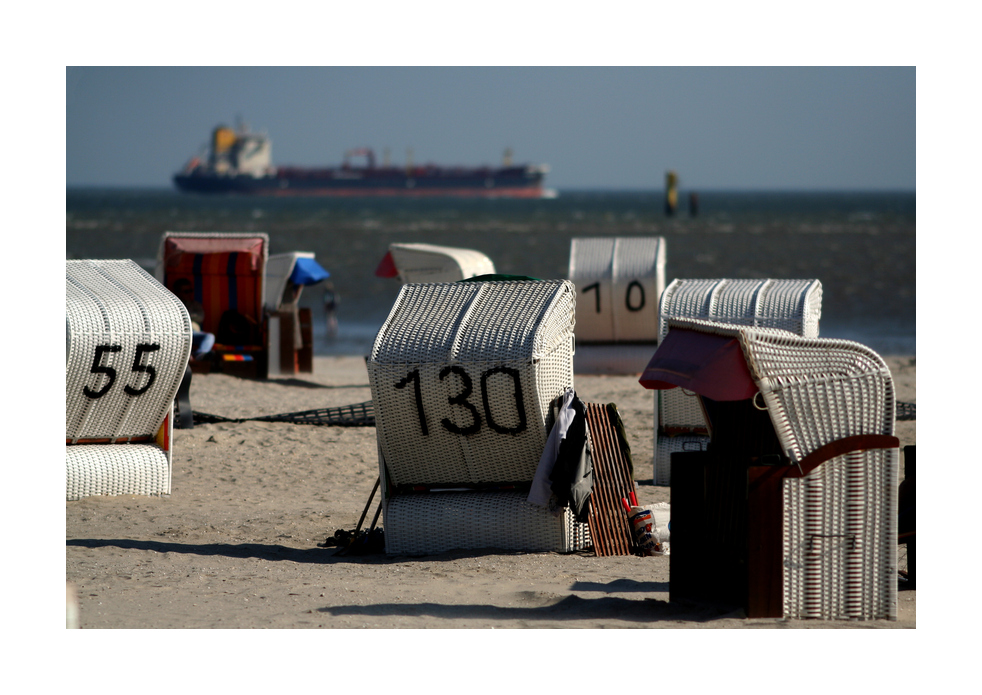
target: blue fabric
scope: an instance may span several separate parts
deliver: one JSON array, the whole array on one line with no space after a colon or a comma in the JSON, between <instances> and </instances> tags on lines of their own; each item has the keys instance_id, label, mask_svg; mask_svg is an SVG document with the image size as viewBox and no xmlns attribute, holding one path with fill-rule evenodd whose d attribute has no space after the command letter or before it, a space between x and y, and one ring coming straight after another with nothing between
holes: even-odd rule
<instances>
[{"instance_id":1,"label":"blue fabric","mask_svg":"<svg viewBox=\"0 0 982 695\"><path fill-rule=\"evenodd\" d=\"M314 258L301 257L296 260L295 266L289 280L296 285L310 285L315 284L329 277L331 275L316 262Z\"/></svg>"}]
</instances>

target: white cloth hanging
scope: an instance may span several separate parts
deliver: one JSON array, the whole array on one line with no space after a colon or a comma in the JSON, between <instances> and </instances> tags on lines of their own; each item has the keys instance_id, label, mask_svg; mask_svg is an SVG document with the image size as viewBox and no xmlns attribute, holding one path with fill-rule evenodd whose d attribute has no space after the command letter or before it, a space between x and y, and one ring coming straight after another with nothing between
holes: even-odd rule
<instances>
[{"instance_id":1,"label":"white cloth hanging","mask_svg":"<svg viewBox=\"0 0 982 695\"><path fill-rule=\"evenodd\" d=\"M531 486L527 501L532 504L547 507L552 494L550 477L557 458L561 442L565 437L575 416L575 412L571 406L575 393L571 387L563 395L563 400L553 428L547 440L534 477Z\"/></svg>"}]
</instances>

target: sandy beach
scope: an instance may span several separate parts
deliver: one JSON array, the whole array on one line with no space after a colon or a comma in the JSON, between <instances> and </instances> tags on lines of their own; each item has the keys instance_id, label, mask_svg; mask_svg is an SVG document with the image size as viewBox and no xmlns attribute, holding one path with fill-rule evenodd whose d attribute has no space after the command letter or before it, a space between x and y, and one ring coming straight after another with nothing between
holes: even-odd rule
<instances>
[{"instance_id":1,"label":"sandy beach","mask_svg":"<svg viewBox=\"0 0 982 695\"><path fill-rule=\"evenodd\" d=\"M175 430L172 494L165 497L92 497L66 504L66 577L78 594L80 628L915 628L916 591L899 592L897 621L793 621L743 618L741 613L669 602L669 557L595 557L592 552L570 553L453 552L418 558L383 555L337 556L336 549L317 547L338 530L355 528L378 474L375 427L334 427L262 422L199 424L191 430ZM194 410L235 419L360 403L372 399L362 357L317 357L313 374L255 382L220 374L194 375L190 399ZM669 488L651 485L653 393L639 386L636 376L575 376L575 387L582 400L617 403L632 447L640 503L669 502ZM894 377L899 402L916 402L916 358L886 357ZM900 421L896 429L902 445L916 444L916 421Z\"/></svg>"}]
</instances>

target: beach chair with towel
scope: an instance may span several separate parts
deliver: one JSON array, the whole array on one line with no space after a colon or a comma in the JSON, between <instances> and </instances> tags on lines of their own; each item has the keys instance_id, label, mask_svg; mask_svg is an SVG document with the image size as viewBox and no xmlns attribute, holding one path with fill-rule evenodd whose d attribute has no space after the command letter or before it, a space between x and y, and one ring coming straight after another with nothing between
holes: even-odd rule
<instances>
[{"instance_id":1,"label":"beach chair with towel","mask_svg":"<svg viewBox=\"0 0 982 695\"><path fill-rule=\"evenodd\" d=\"M672 454L670 599L712 602L742 606L750 617L842 619L897 619L897 530L899 441L894 435L896 403L891 372L880 356L865 346L849 341L802 337L788 331L693 320L668 319L668 331L639 381L648 389L684 388L699 395L712 437L705 452L681 452Z\"/></svg>"},{"instance_id":2,"label":"beach chair with towel","mask_svg":"<svg viewBox=\"0 0 982 695\"><path fill-rule=\"evenodd\" d=\"M570 282L558 281L480 281L404 285L375 340L367 364L375 412L383 498L385 547L388 554L422 555L457 549L493 548L528 551L573 551L588 545L588 524L575 521L568 507L555 514L526 500L546 442L552 403L572 387L574 291Z\"/></svg>"},{"instance_id":3,"label":"beach chair with towel","mask_svg":"<svg viewBox=\"0 0 982 695\"><path fill-rule=\"evenodd\" d=\"M201 330L215 335L215 368L223 373L252 378L266 378L268 371L268 333L264 313L265 277L269 243L268 235L260 232L165 232L161 238L157 257L156 278L172 292L179 281L189 281L193 287L194 300L204 308L204 319Z\"/></svg>"},{"instance_id":4,"label":"beach chair with towel","mask_svg":"<svg viewBox=\"0 0 982 695\"><path fill-rule=\"evenodd\" d=\"M815 279L674 279L662 294L659 312L659 337L664 339L670 319L697 319L739 325L782 329L803 337L818 338L822 296L821 282ZM656 393L655 406L653 481L657 485L671 485L670 458L675 451L704 451L709 441L707 424L699 399L693 394L680 389Z\"/></svg>"},{"instance_id":5,"label":"beach chair with towel","mask_svg":"<svg viewBox=\"0 0 982 695\"><path fill-rule=\"evenodd\" d=\"M493 262L484 254L476 250L419 243L392 243L375 272L378 277L398 278L401 283L441 283L458 281L484 275L491 275L496 272Z\"/></svg>"},{"instance_id":6,"label":"beach chair with towel","mask_svg":"<svg viewBox=\"0 0 982 695\"><path fill-rule=\"evenodd\" d=\"M665 240L661 237L596 237L592 238L574 238L571 242L568 277L576 289L576 335L577 349L574 368L579 373L640 374L658 341L659 302L665 285Z\"/></svg>"},{"instance_id":7,"label":"beach chair with towel","mask_svg":"<svg viewBox=\"0 0 982 695\"><path fill-rule=\"evenodd\" d=\"M187 367L191 349L191 321L182 302L132 260L70 260L66 262L66 421L67 501L94 495L163 495L171 492L172 444L175 398L189 374Z\"/></svg>"}]
</instances>

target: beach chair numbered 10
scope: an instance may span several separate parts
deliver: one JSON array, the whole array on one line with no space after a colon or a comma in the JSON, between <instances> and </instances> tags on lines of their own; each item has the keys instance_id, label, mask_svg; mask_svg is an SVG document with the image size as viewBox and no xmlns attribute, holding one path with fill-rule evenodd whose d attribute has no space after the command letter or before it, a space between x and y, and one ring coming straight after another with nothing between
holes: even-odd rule
<instances>
[{"instance_id":1,"label":"beach chair numbered 10","mask_svg":"<svg viewBox=\"0 0 982 695\"><path fill-rule=\"evenodd\" d=\"M571 242L568 277L576 288L576 340L579 347L575 367L580 373L641 373L658 339L658 306L665 282L665 240L661 237L599 237L595 238L574 238Z\"/></svg>"},{"instance_id":2,"label":"beach chair numbered 10","mask_svg":"<svg viewBox=\"0 0 982 695\"><path fill-rule=\"evenodd\" d=\"M66 500L76 500L90 495L169 494L171 489L172 443L174 401L186 373L191 347L191 325L187 310L177 298L131 260L71 260L66 262L66 443L67 481Z\"/></svg>"},{"instance_id":3,"label":"beach chair numbered 10","mask_svg":"<svg viewBox=\"0 0 982 695\"><path fill-rule=\"evenodd\" d=\"M658 337L658 304L664 285L665 243L663 237L600 237L596 238L574 238L571 242L569 269L569 279L576 287L576 339L579 344L633 342L657 343Z\"/></svg>"},{"instance_id":4,"label":"beach chair numbered 10","mask_svg":"<svg viewBox=\"0 0 982 695\"><path fill-rule=\"evenodd\" d=\"M574 295L572 284L564 281L480 281L405 285L377 336L367 363L374 406L383 492L386 551L391 554L422 554L455 548L493 547L527 550L569 550L577 537L568 511L558 518L524 500L525 495L511 488L531 482L546 442L550 403L572 386Z\"/></svg>"}]
</instances>

